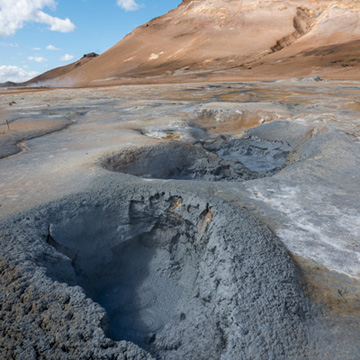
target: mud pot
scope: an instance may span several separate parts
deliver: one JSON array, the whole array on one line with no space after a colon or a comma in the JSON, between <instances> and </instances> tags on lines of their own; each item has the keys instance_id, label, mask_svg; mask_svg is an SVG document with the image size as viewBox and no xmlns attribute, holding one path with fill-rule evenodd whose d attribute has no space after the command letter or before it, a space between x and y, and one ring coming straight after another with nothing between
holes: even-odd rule
<instances>
[{"instance_id":1,"label":"mud pot","mask_svg":"<svg viewBox=\"0 0 360 360\"><path fill-rule=\"evenodd\" d=\"M112 186L49 205L18 220L20 238L25 245L19 246L20 259L34 272L44 271L32 286L50 279L52 284L67 284L64 290L74 297L86 293L76 314L87 313L86 321L82 323L70 316L67 323L74 335L80 330L81 338L69 339L77 354L81 353L81 339L90 327L102 329L103 338L110 337L117 344L123 340L136 344L157 358L164 359L200 358L217 359L221 356L260 359L270 354L278 359L284 353L305 353L308 349L306 325L311 307L302 290L302 285L294 265L285 249L268 229L245 212L233 209L214 198L203 200L193 194L175 193L174 189L160 191L137 184L135 193L134 187L120 190ZM27 337L38 337L40 329L29 323L24 331ZM107 311L97 324L99 309L90 304L98 304ZM51 310L59 295L55 292L46 306ZM43 343L48 343L50 334L45 331Z\"/></svg>"}]
</instances>

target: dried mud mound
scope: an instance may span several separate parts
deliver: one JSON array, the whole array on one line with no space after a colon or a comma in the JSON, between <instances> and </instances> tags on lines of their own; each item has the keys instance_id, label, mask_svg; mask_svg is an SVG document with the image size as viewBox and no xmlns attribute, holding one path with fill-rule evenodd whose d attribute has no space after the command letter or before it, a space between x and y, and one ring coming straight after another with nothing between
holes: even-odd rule
<instances>
[{"instance_id":1,"label":"dried mud mound","mask_svg":"<svg viewBox=\"0 0 360 360\"><path fill-rule=\"evenodd\" d=\"M8 220L1 226L4 234L1 244L2 261L0 314L3 324L0 336L0 353L2 358L33 359L145 359L151 356L161 359L271 359L305 358L308 347L306 323L312 312L309 304L303 294L296 270L287 253L270 231L242 210L236 210L215 198L203 199L192 192L181 192L163 187L160 191L140 183L119 187L115 184L107 184L80 195L70 197Z\"/></svg>"}]
</instances>

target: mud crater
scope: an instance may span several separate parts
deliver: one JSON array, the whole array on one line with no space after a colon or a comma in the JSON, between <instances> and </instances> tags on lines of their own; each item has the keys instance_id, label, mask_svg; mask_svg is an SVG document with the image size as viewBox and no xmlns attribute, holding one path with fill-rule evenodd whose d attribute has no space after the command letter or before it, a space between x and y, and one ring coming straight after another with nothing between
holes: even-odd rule
<instances>
[{"instance_id":1,"label":"mud crater","mask_svg":"<svg viewBox=\"0 0 360 360\"><path fill-rule=\"evenodd\" d=\"M210 203L163 192L158 192L148 195L115 194L98 205L93 203L64 211L49 223L46 243L62 258L55 263L45 264L48 276L57 281L80 286L88 297L102 306L107 311L107 319L102 325L105 334L115 340L126 340L136 344L160 359L204 358L209 359L219 359L221 355L227 354L231 357L239 353L241 358L258 358L269 353L269 345L280 336L277 346L272 346L271 353L280 356L284 348L305 351L306 337L303 325L309 305L302 293L295 269L286 252L272 234L244 213L236 216L222 204L220 214ZM291 335L295 328L297 335L296 343Z\"/></svg>"},{"instance_id":2,"label":"mud crater","mask_svg":"<svg viewBox=\"0 0 360 360\"><path fill-rule=\"evenodd\" d=\"M62 224L50 224L47 242L70 260L71 268L52 275L59 281L80 285L88 296L105 308L108 316L108 325L105 329L108 336L117 341L128 340L155 354L162 350L174 349L181 346L181 340L177 339L162 345L158 343L158 335L169 324L191 321L191 315L183 308L193 303L199 275L199 268L205 265L201 259L201 253L208 240L207 230L212 220L212 208L208 205L202 210L199 205L184 205L181 197L174 196L164 199L164 194L157 194L147 199L131 200L128 205L128 209L120 209L118 214L100 214L95 208L92 212L79 214L75 219L69 219ZM207 308L200 301L196 299L194 309Z\"/></svg>"},{"instance_id":3,"label":"mud crater","mask_svg":"<svg viewBox=\"0 0 360 360\"><path fill-rule=\"evenodd\" d=\"M306 126L286 121L274 121L249 130L240 139L229 135L214 136L201 129L197 132L192 127L187 137L193 141L162 141L154 146L131 148L114 155L105 158L100 164L107 170L129 174L145 178L185 180L220 181L246 181L271 176L279 172L286 166L289 156L296 152L300 145L308 139L310 129Z\"/></svg>"},{"instance_id":4,"label":"mud crater","mask_svg":"<svg viewBox=\"0 0 360 360\"><path fill-rule=\"evenodd\" d=\"M215 140L208 140L194 145L180 142L174 142L162 143L154 147L146 147L127 150L106 159L102 164L107 170L129 174L145 178L187 180L218 181L246 181L273 175L282 169L292 149L289 145L280 141L267 141L253 137L242 139L229 139L222 137Z\"/></svg>"}]
</instances>

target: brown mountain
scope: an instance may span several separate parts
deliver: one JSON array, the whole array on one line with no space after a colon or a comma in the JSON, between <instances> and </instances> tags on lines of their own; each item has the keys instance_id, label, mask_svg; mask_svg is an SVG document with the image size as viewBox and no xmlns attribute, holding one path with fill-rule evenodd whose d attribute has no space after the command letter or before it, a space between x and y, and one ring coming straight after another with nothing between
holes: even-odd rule
<instances>
[{"instance_id":1,"label":"brown mountain","mask_svg":"<svg viewBox=\"0 0 360 360\"><path fill-rule=\"evenodd\" d=\"M316 76L334 79L360 79L360 3L354 0L345 1L313 0L284 1L268 0L263 1L243 0L184 0L176 9L137 28L118 43L101 55L79 66L71 64L71 71L65 71L66 67L53 70L30 81L30 83L42 81L49 84L59 85L90 86L125 83L149 83L210 80L235 80L270 79Z\"/></svg>"},{"instance_id":2,"label":"brown mountain","mask_svg":"<svg viewBox=\"0 0 360 360\"><path fill-rule=\"evenodd\" d=\"M56 82L59 77L66 75L84 65L88 63L99 55L95 53L90 53L84 55L81 59L75 62L68 65L52 69L28 81L21 84L16 84L23 86L32 85L36 85L40 86L45 85L45 86L50 84L54 86L56 85ZM66 85L63 79L60 86L66 86Z\"/></svg>"}]
</instances>

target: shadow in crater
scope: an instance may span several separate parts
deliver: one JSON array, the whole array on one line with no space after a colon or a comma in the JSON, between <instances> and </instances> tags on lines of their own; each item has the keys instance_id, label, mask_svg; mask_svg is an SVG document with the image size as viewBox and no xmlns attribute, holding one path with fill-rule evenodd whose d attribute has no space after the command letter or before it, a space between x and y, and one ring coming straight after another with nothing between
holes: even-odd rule
<instances>
[{"instance_id":1,"label":"shadow in crater","mask_svg":"<svg viewBox=\"0 0 360 360\"><path fill-rule=\"evenodd\" d=\"M75 217L67 219L60 224L50 224L47 242L63 255L64 263L50 269L48 275L58 281L81 286L86 295L102 306L107 311L108 323L103 327L106 334L115 341L128 340L151 352L151 345L155 340L157 335L172 318L177 309L178 300L186 295L185 288L176 280L184 267L195 269L197 264L192 264L192 247L189 236L196 231L193 224L184 224L176 213L176 208L182 204L181 198L172 197L164 201L158 193L147 201L129 201L127 210L119 209L119 213L105 212L95 207L79 211ZM164 203L158 208L157 205L160 200Z\"/></svg>"}]
</instances>

